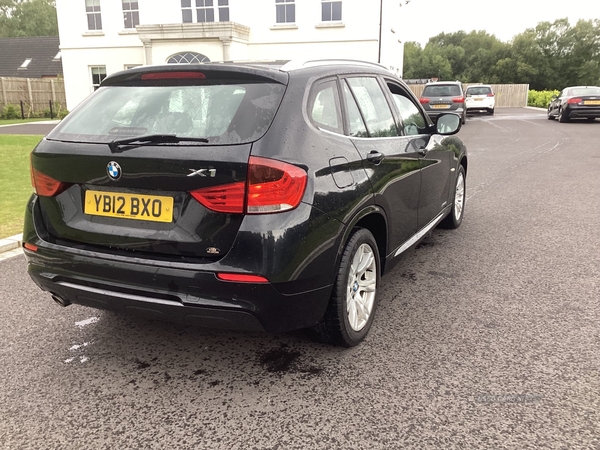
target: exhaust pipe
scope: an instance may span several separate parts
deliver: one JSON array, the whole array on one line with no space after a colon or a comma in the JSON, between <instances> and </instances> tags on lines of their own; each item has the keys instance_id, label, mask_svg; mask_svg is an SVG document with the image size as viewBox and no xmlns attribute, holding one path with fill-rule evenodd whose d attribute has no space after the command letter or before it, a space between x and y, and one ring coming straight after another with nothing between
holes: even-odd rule
<instances>
[{"instance_id":1,"label":"exhaust pipe","mask_svg":"<svg viewBox=\"0 0 600 450\"><path fill-rule=\"evenodd\" d=\"M71 303L71 302L58 296L59 295L52 294L52 298L56 303L62 307L66 307L70 305Z\"/></svg>"}]
</instances>

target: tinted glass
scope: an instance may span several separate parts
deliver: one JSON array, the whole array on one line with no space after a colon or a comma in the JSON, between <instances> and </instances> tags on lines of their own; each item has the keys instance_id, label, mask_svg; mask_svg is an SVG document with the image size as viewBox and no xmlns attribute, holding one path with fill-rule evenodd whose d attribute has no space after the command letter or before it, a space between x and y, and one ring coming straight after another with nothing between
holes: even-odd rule
<instances>
[{"instance_id":1,"label":"tinted glass","mask_svg":"<svg viewBox=\"0 0 600 450\"><path fill-rule=\"evenodd\" d=\"M409 99L399 94L393 94L393 97L403 122L404 130L404 135L416 135L424 133L426 126L426 122L419 110Z\"/></svg>"},{"instance_id":2,"label":"tinted glass","mask_svg":"<svg viewBox=\"0 0 600 450\"><path fill-rule=\"evenodd\" d=\"M349 125L349 133L351 136L362 137L369 137L359 110L350 90L345 82L343 85L343 95L346 103L347 113Z\"/></svg>"},{"instance_id":3,"label":"tinted glass","mask_svg":"<svg viewBox=\"0 0 600 450\"><path fill-rule=\"evenodd\" d=\"M265 133L274 116L283 94L284 86L269 83L241 84L190 86L112 86L101 88L75 112L68 116L48 137L54 139L78 142L108 142L122 138L154 134L174 134L179 136L208 138L210 143L223 144L250 142L259 138Z\"/></svg>"},{"instance_id":4,"label":"tinted glass","mask_svg":"<svg viewBox=\"0 0 600 450\"><path fill-rule=\"evenodd\" d=\"M433 97L456 96L461 96L461 88L457 85L429 85L425 87L423 93L423 97Z\"/></svg>"},{"instance_id":5,"label":"tinted glass","mask_svg":"<svg viewBox=\"0 0 600 450\"><path fill-rule=\"evenodd\" d=\"M466 92L467 95L487 95L492 93L492 91L490 87L469 87Z\"/></svg>"},{"instance_id":6,"label":"tinted glass","mask_svg":"<svg viewBox=\"0 0 600 450\"><path fill-rule=\"evenodd\" d=\"M392 114L383 92L378 83L376 78L366 77L358 77L356 78L350 78L347 80L365 120L370 137L389 137L398 135L396 125Z\"/></svg>"},{"instance_id":7,"label":"tinted glass","mask_svg":"<svg viewBox=\"0 0 600 450\"><path fill-rule=\"evenodd\" d=\"M582 88L575 88L571 89L569 94L568 95L580 96L589 95L600 95L600 87L584 87Z\"/></svg>"},{"instance_id":8,"label":"tinted glass","mask_svg":"<svg viewBox=\"0 0 600 450\"><path fill-rule=\"evenodd\" d=\"M341 117L338 106L337 100L338 96L337 91L337 84L333 81L328 81L317 86L312 102L311 112L311 118L316 124L332 131L341 132Z\"/></svg>"}]
</instances>

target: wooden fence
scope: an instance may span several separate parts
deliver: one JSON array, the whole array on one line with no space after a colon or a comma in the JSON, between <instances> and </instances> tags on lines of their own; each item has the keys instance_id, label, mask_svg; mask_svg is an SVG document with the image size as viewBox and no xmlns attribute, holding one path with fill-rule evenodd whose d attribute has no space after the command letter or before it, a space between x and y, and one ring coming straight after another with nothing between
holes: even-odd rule
<instances>
[{"instance_id":1,"label":"wooden fence","mask_svg":"<svg viewBox=\"0 0 600 450\"><path fill-rule=\"evenodd\" d=\"M62 79L48 78L18 78L0 77L0 113L6 105L14 105L21 113L21 102L23 102L23 109L25 117L38 116L48 112L50 108L50 102L52 102L54 115L56 115L66 108L66 100L64 83Z\"/></svg>"},{"instance_id":2,"label":"wooden fence","mask_svg":"<svg viewBox=\"0 0 600 450\"><path fill-rule=\"evenodd\" d=\"M491 84L492 88L495 94L496 103L495 104L496 107L523 107L527 106L529 86L528 84ZM420 97L424 89L425 85L423 84L412 84L408 86L416 96ZM475 84L463 84L463 90L466 90L467 87Z\"/></svg>"}]
</instances>

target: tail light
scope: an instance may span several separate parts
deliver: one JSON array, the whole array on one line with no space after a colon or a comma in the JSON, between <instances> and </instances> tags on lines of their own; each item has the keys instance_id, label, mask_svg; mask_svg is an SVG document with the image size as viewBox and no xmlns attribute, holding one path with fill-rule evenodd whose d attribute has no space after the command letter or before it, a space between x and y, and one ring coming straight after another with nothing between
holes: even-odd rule
<instances>
[{"instance_id":1,"label":"tail light","mask_svg":"<svg viewBox=\"0 0 600 450\"><path fill-rule=\"evenodd\" d=\"M453 103L463 103L465 100L464 96L460 96L458 97L453 97L452 100Z\"/></svg>"},{"instance_id":2,"label":"tail light","mask_svg":"<svg viewBox=\"0 0 600 450\"><path fill-rule=\"evenodd\" d=\"M280 161L257 157L250 157L248 168L247 181L200 189L192 191L191 195L204 206L216 212L257 214L281 212L296 208L303 197L307 181L307 175L306 171L296 166Z\"/></svg>"},{"instance_id":3,"label":"tail light","mask_svg":"<svg viewBox=\"0 0 600 450\"><path fill-rule=\"evenodd\" d=\"M38 196L51 197L58 195L71 185L70 184L59 181L43 173L32 167L31 168L31 180L34 191Z\"/></svg>"},{"instance_id":4,"label":"tail light","mask_svg":"<svg viewBox=\"0 0 600 450\"><path fill-rule=\"evenodd\" d=\"M279 161L257 157L250 157L248 173L247 212L251 214L277 212L294 209L299 205L305 190L307 179L306 171L296 166Z\"/></svg>"},{"instance_id":5,"label":"tail light","mask_svg":"<svg viewBox=\"0 0 600 450\"><path fill-rule=\"evenodd\" d=\"M489 93L488 95L487 93L487 97L493 97L496 95L492 93Z\"/></svg>"},{"instance_id":6,"label":"tail light","mask_svg":"<svg viewBox=\"0 0 600 450\"><path fill-rule=\"evenodd\" d=\"M422 96L419 100L421 104L428 104L430 102L430 98L423 97Z\"/></svg>"},{"instance_id":7,"label":"tail light","mask_svg":"<svg viewBox=\"0 0 600 450\"><path fill-rule=\"evenodd\" d=\"M205 207L216 212L231 213L244 213L245 182L238 182L229 184L199 189L191 192L192 196Z\"/></svg>"},{"instance_id":8,"label":"tail light","mask_svg":"<svg viewBox=\"0 0 600 450\"><path fill-rule=\"evenodd\" d=\"M568 104L576 104L582 102L582 98L572 98L567 101Z\"/></svg>"}]
</instances>

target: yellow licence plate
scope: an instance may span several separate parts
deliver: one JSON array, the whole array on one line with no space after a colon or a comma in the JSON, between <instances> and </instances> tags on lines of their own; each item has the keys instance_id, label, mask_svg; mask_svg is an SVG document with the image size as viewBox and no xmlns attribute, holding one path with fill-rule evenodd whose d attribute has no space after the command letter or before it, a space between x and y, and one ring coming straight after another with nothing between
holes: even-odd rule
<instances>
[{"instance_id":1,"label":"yellow licence plate","mask_svg":"<svg viewBox=\"0 0 600 450\"><path fill-rule=\"evenodd\" d=\"M437 109L446 109L450 108L450 105L440 104L435 104L437 105L432 105L432 108Z\"/></svg>"},{"instance_id":2,"label":"yellow licence plate","mask_svg":"<svg viewBox=\"0 0 600 450\"><path fill-rule=\"evenodd\" d=\"M587 100L583 102L585 106L586 105L600 105L600 100Z\"/></svg>"},{"instance_id":3,"label":"yellow licence plate","mask_svg":"<svg viewBox=\"0 0 600 450\"><path fill-rule=\"evenodd\" d=\"M87 190L85 196L85 203L84 212L90 215L112 217L125 218L139 220L161 222L172 222L174 201L172 197L121 193L100 191Z\"/></svg>"}]
</instances>

